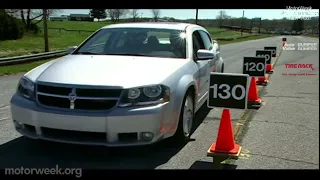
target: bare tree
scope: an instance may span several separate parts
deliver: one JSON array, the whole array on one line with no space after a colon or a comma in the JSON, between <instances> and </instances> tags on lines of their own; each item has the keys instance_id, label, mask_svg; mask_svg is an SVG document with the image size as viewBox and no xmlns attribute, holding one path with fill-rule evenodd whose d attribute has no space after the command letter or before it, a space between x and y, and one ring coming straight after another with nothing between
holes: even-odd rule
<instances>
[{"instance_id":1,"label":"bare tree","mask_svg":"<svg viewBox=\"0 0 320 180\"><path fill-rule=\"evenodd\" d=\"M126 9L108 9L106 10L108 15L111 19L111 21L115 22L119 22L120 18L128 14L128 10Z\"/></svg>"},{"instance_id":2,"label":"bare tree","mask_svg":"<svg viewBox=\"0 0 320 180\"><path fill-rule=\"evenodd\" d=\"M153 15L154 21L157 22L161 14L161 13L160 9L151 9L151 11Z\"/></svg>"},{"instance_id":3,"label":"bare tree","mask_svg":"<svg viewBox=\"0 0 320 180\"><path fill-rule=\"evenodd\" d=\"M218 20L219 20L219 26L221 27L223 24L224 19L228 19L231 17L229 16L228 16L224 10L220 10L222 11L219 11L219 15L215 18Z\"/></svg>"},{"instance_id":4,"label":"bare tree","mask_svg":"<svg viewBox=\"0 0 320 180\"><path fill-rule=\"evenodd\" d=\"M135 22L137 17L138 17L139 13L138 15L138 9L132 9L130 12L131 17L132 15L133 21L134 22Z\"/></svg>"},{"instance_id":5,"label":"bare tree","mask_svg":"<svg viewBox=\"0 0 320 180\"><path fill-rule=\"evenodd\" d=\"M30 25L33 24L37 24L43 20L43 10L41 9L6 9L6 12L10 15L16 17L20 17L21 20L25 27L27 31L30 29ZM55 13L59 12L61 10L55 9L47 9L47 18ZM34 22L31 21L36 21Z\"/></svg>"}]
</instances>

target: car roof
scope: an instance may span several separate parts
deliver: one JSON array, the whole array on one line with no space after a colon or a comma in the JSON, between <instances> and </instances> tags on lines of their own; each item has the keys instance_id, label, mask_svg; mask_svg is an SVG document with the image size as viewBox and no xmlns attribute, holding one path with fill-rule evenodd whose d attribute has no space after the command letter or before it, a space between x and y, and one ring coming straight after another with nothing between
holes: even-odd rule
<instances>
[{"instance_id":1,"label":"car roof","mask_svg":"<svg viewBox=\"0 0 320 180\"><path fill-rule=\"evenodd\" d=\"M124 23L108 25L101 28L103 29L110 28L150 28L165 29L182 30L186 30L184 29L188 26L199 26L194 24L189 23L171 22L138 22L134 23Z\"/></svg>"}]
</instances>

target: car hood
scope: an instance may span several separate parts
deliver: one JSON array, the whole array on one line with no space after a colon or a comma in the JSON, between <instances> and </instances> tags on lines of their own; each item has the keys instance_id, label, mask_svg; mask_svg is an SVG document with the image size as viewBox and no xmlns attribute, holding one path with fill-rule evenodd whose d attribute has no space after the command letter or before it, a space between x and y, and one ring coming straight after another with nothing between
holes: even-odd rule
<instances>
[{"instance_id":1,"label":"car hood","mask_svg":"<svg viewBox=\"0 0 320 180\"><path fill-rule=\"evenodd\" d=\"M161 83L164 80L171 74L188 62L184 59L183 59L148 57L99 55L68 55L53 61L51 61L36 68L26 74L25 76L34 81L46 82L64 84L90 85L103 86L115 86L125 88Z\"/></svg>"}]
</instances>

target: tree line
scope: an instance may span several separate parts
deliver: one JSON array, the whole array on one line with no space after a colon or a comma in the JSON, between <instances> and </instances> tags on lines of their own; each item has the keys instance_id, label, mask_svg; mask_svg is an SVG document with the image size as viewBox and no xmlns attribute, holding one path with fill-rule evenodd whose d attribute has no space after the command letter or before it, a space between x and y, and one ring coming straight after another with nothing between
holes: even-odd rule
<instances>
[{"instance_id":1,"label":"tree line","mask_svg":"<svg viewBox=\"0 0 320 180\"><path fill-rule=\"evenodd\" d=\"M120 20L121 18L129 16L135 23L139 15L138 11L140 10L138 9L91 9L90 12L91 17L98 19L99 22L101 20L99 19L104 19L108 17L110 18L112 22L120 22ZM153 16L154 21L156 21L157 22L161 14L161 13L160 9L152 9L150 10Z\"/></svg>"},{"instance_id":2,"label":"tree line","mask_svg":"<svg viewBox=\"0 0 320 180\"><path fill-rule=\"evenodd\" d=\"M285 18L281 19L275 19L271 20L267 19L262 19L260 25L258 21L253 23L251 19L245 17L241 18L229 16L225 11L221 10L215 18L216 19L192 19L182 20L176 19L172 17L167 17L163 16L162 19L178 22L196 23L200 25L208 27L237 26L247 28L256 28L260 27L264 31L274 31L278 30L287 31L300 31L306 29L318 29L318 23L319 17L313 17L308 20L296 19L289 19ZM151 9L152 17L150 18L138 18L139 14L139 9L91 9L90 12L91 16L99 20L101 19L110 18L110 22L132 22L150 20L150 19L157 22L160 19L161 13L160 9Z\"/></svg>"},{"instance_id":3,"label":"tree line","mask_svg":"<svg viewBox=\"0 0 320 180\"><path fill-rule=\"evenodd\" d=\"M308 20L296 19L298 20L285 19L287 18L270 20L266 19L262 19L261 24L257 23L252 23L252 20L247 18L237 18L229 16L225 11L220 11L214 19L198 19L200 20L193 19L181 20L170 17L162 16L160 9L150 9L152 16L151 18L140 17L139 9L91 9L90 13L92 17L99 20L109 18L111 22L128 22L147 21L151 20L156 22L160 20L160 18L169 21L193 23L208 27L237 26L242 26L245 28L255 28L259 27L263 29L263 31L274 31L278 30L287 31L300 31L305 29L312 30L312 32L319 32L319 17L313 17ZM35 9L0 9L0 40L18 39L23 37L24 32L29 32L38 33L40 30L37 25L39 23L43 20L43 10ZM47 17L59 12L59 9L47 9Z\"/></svg>"},{"instance_id":4,"label":"tree line","mask_svg":"<svg viewBox=\"0 0 320 180\"><path fill-rule=\"evenodd\" d=\"M25 32L39 33L40 29L38 28L37 24L43 21L44 13L42 9L0 9L0 40L13 40L22 38ZM55 9L47 9L47 18L51 15L60 11L61 10Z\"/></svg>"}]
</instances>

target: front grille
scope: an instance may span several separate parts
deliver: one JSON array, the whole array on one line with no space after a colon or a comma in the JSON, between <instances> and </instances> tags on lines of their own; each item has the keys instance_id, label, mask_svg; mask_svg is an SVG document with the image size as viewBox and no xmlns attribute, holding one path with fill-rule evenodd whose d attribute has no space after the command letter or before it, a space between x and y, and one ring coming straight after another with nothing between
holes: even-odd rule
<instances>
[{"instance_id":1,"label":"front grille","mask_svg":"<svg viewBox=\"0 0 320 180\"><path fill-rule=\"evenodd\" d=\"M86 110L108 110L116 106L121 94L122 90L120 89L104 89L98 88L100 89L94 88L74 88L70 86L61 87L53 85L49 85L37 84L37 99L39 104L47 106L67 109Z\"/></svg>"},{"instance_id":2,"label":"front grille","mask_svg":"<svg viewBox=\"0 0 320 180\"><path fill-rule=\"evenodd\" d=\"M44 95L38 95L38 102L41 104L48 106L63 108L70 108L70 100L67 98L63 98L50 96Z\"/></svg>"},{"instance_id":3,"label":"front grille","mask_svg":"<svg viewBox=\"0 0 320 180\"><path fill-rule=\"evenodd\" d=\"M61 87L49 86L38 84L37 87L37 91L40 92L51 94L62 95L69 95L71 93L72 89L72 88L65 87Z\"/></svg>"}]
</instances>

